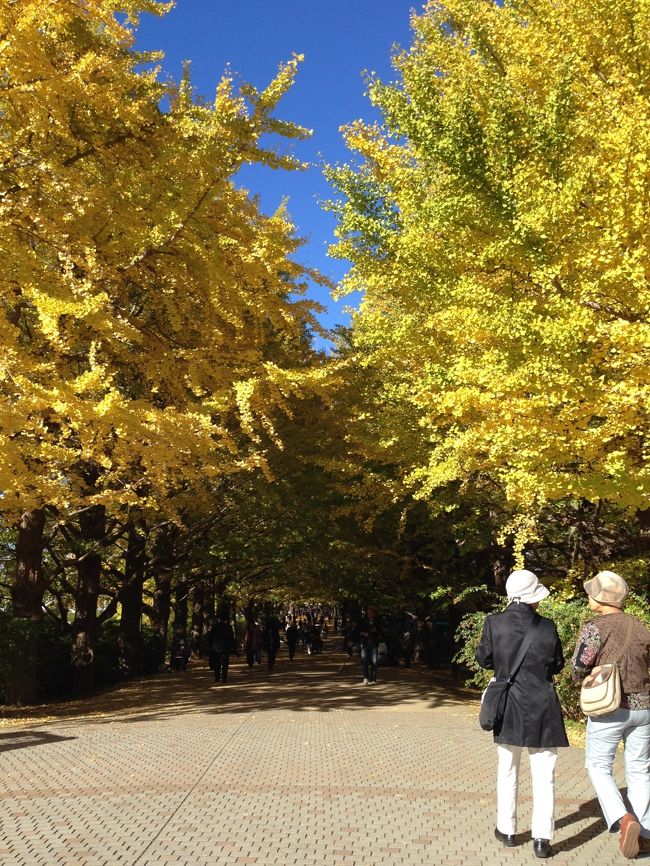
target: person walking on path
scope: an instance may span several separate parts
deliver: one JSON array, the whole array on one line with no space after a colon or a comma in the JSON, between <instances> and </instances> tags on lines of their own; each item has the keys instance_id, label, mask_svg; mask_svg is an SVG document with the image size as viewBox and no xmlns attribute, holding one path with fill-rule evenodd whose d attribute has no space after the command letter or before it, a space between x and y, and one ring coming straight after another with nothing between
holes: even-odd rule
<instances>
[{"instance_id":1,"label":"person walking on path","mask_svg":"<svg viewBox=\"0 0 650 866\"><path fill-rule=\"evenodd\" d=\"M506 680L512 671L512 666L527 633L533 627L532 640L508 693L502 727L494 735L498 758L497 781L497 815L495 836L506 847L516 846L518 777L522 748L528 748L531 769L533 796L532 833L534 855L540 858L549 858L554 831L554 781L558 747L569 746L561 710L552 679L564 666L563 652L555 624L535 612L539 602L549 595L549 591L530 570L512 571L506 583L506 591L510 603L504 611L487 617L476 655L477 662L484 668L494 670L496 680Z\"/></svg>"},{"instance_id":2,"label":"person walking on path","mask_svg":"<svg viewBox=\"0 0 650 866\"><path fill-rule=\"evenodd\" d=\"M264 625L264 629L262 635L262 643L267 656L267 663L269 674L273 671L277 653L280 646L280 624L274 615L269 614Z\"/></svg>"},{"instance_id":3,"label":"person walking on path","mask_svg":"<svg viewBox=\"0 0 650 866\"><path fill-rule=\"evenodd\" d=\"M226 612L221 610L217 620L212 627L209 633L210 665L213 669L215 682L227 683L230 656L236 649L233 629L227 618Z\"/></svg>"},{"instance_id":4,"label":"person walking on path","mask_svg":"<svg viewBox=\"0 0 650 866\"><path fill-rule=\"evenodd\" d=\"M185 634L181 632L176 632L173 638L170 660L170 669L176 671L185 671L189 660L191 651L186 639Z\"/></svg>"},{"instance_id":5,"label":"person walking on path","mask_svg":"<svg viewBox=\"0 0 650 866\"><path fill-rule=\"evenodd\" d=\"M650 662L650 631L642 622L622 611L629 591L625 580L614 572L603 571L584 584L590 608L597 616L582 627L571 662L573 680L579 684L596 665L618 662L621 681L621 700L619 708L613 712L588 718L587 727L585 764L610 832L619 831L619 844L622 855L631 860L641 851L650 853L650 679L648 670ZM626 807L612 774L612 765L621 739L624 743L625 770L630 811Z\"/></svg>"},{"instance_id":6,"label":"person walking on path","mask_svg":"<svg viewBox=\"0 0 650 866\"><path fill-rule=\"evenodd\" d=\"M379 646L382 636L381 628L376 615L376 607L368 606L366 615L362 620L360 626L360 651L363 668L363 683L372 685L376 684Z\"/></svg>"},{"instance_id":7,"label":"person walking on path","mask_svg":"<svg viewBox=\"0 0 650 866\"><path fill-rule=\"evenodd\" d=\"M261 630L258 624L253 619L249 619L246 624L243 643L243 648L246 655L248 670L251 671L256 661L259 665L261 659L262 639Z\"/></svg>"},{"instance_id":8,"label":"person walking on path","mask_svg":"<svg viewBox=\"0 0 650 866\"><path fill-rule=\"evenodd\" d=\"M297 625L293 616L290 613L287 618L285 629L285 634L290 661L294 659L298 637L298 630Z\"/></svg>"}]
</instances>

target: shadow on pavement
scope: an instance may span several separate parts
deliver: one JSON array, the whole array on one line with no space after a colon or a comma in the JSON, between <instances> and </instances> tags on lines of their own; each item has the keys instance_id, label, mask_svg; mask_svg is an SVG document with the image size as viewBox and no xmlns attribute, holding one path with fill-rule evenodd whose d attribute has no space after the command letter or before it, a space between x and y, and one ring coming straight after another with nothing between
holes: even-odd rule
<instances>
[{"instance_id":1,"label":"shadow on pavement","mask_svg":"<svg viewBox=\"0 0 650 866\"><path fill-rule=\"evenodd\" d=\"M331 649L339 641L330 641L325 653L317 655L298 655L291 663L285 653L279 653L274 672L268 673L264 661L250 672L241 657L232 657L228 684L216 683L205 659L193 660L186 671L157 674L139 678L81 700L20 710L6 707L3 716L17 722L38 723L38 719L50 721L73 718L94 723L152 721L194 712L221 714L289 710L298 712L314 710L323 711L401 708L411 710L422 710L474 703L478 700L477 693L466 688L453 679L450 672L417 667L411 668L380 667L376 686L363 686L359 661Z\"/></svg>"},{"instance_id":2,"label":"shadow on pavement","mask_svg":"<svg viewBox=\"0 0 650 866\"><path fill-rule=\"evenodd\" d=\"M567 838L560 842L553 842L553 853L567 853L582 846L590 840L605 832L606 828L597 798L593 798L587 802L583 803L572 813L560 817L555 823L556 831L575 823L585 821L591 818L597 819L584 827L576 834Z\"/></svg>"},{"instance_id":3,"label":"shadow on pavement","mask_svg":"<svg viewBox=\"0 0 650 866\"><path fill-rule=\"evenodd\" d=\"M76 739L76 737L56 735L41 731L26 731L24 732L15 732L0 734L0 753L56 742Z\"/></svg>"},{"instance_id":4,"label":"shadow on pavement","mask_svg":"<svg viewBox=\"0 0 650 866\"><path fill-rule=\"evenodd\" d=\"M555 822L555 830L561 829L573 823L595 817L601 817L600 807L597 798L594 798L589 801L581 804L579 808L569 815L563 816Z\"/></svg>"}]
</instances>

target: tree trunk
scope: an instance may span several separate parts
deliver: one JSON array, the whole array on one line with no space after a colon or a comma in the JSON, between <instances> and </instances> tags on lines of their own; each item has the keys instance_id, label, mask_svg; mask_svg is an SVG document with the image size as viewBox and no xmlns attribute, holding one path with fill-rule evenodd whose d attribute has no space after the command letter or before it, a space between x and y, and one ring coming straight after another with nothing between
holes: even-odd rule
<instances>
[{"instance_id":1,"label":"tree trunk","mask_svg":"<svg viewBox=\"0 0 650 866\"><path fill-rule=\"evenodd\" d=\"M80 536L85 548L82 552L77 567L78 575L77 588L75 596L75 619L73 625L73 641L71 657L73 673L73 692L78 695L89 691L95 686L95 650L98 633L97 608L99 594L102 561L99 545L105 536L106 526L105 506L91 506L80 513L79 518Z\"/></svg>"},{"instance_id":2,"label":"tree trunk","mask_svg":"<svg viewBox=\"0 0 650 866\"><path fill-rule=\"evenodd\" d=\"M189 606L188 591L187 583L184 581L180 581L175 588L174 599L174 635L177 637L187 638L187 627Z\"/></svg>"},{"instance_id":3,"label":"tree trunk","mask_svg":"<svg viewBox=\"0 0 650 866\"><path fill-rule=\"evenodd\" d=\"M644 510L638 510L636 514L641 529L639 541L639 548L646 556L650 551L650 509L646 509ZM646 592L650 591L650 581L646 583Z\"/></svg>"},{"instance_id":4,"label":"tree trunk","mask_svg":"<svg viewBox=\"0 0 650 866\"><path fill-rule=\"evenodd\" d=\"M166 527L159 533L154 546L153 562L154 568L154 582L155 586L151 619L152 628L158 644L157 661L159 666L164 665L166 654L168 629L170 613L172 572L171 562L173 553L174 531L173 527Z\"/></svg>"},{"instance_id":5,"label":"tree trunk","mask_svg":"<svg viewBox=\"0 0 650 866\"><path fill-rule=\"evenodd\" d=\"M42 612L42 603L45 587L42 566L45 512L41 509L23 513L20 521L16 549L16 566L13 584L11 588L12 607L14 616L32 619L40 619Z\"/></svg>"},{"instance_id":6,"label":"tree trunk","mask_svg":"<svg viewBox=\"0 0 650 866\"><path fill-rule=\"evenodd\" d=\"M152 627L158 644L157 659L159 665L164 664L166 653L168 629L171 603L171 570L162 570L156 574L154 580L155 584L153 604Z\"/></svg>"},{"instance_id":7,"label":"tree trunk","mask_svg":"<svg viewBox=\"0 0 650 866\"><path fill-rule=\"evenodd\" d=\"M120 630L118 640L120 652L120 669L126 677L135 676L142 668L142 654L141 627L144 576L143 571L144 558L142 552L142 538L132 524L129 529L127 550L125 560L125 586L121 599L121 607Z\"/></svg>"},{"instance_id":8,"label":"tree trunk","mask_svg":"<svg viewBox=\"0 0 650 866\"><path fill-rule=\"evenodd\" d=\"M204 606L205 584L203 580L195 585L192 595L191 643L192 652L200 656L202 655L203 647L204 615Z\"/></svg>"},{"instance_id":9,"label":"tree trunk","mask_svg":"<svg viewBox=\"0 0 650 866\"><path fill-rule=\"evenodd\" d=\"M227 578L223 578L216 581L215 592L215 596L216 616L221 615L225 610L229 610L230 604L229 600L226 595L226 592L229 582Z\"/></svg>"},{"instance_id":10,"label":"tree trunk","mask_svg":"<svg viewBox=\"0 0 650 866\"><path fill-rule=\"evenodd\" d=\"M503 546L494 546L492 556L492 574L494 587L498 589L504 588L507 578L513 569L514 559L511 547Z\"/></svg>"},{"instance_id":11,"label":"tree trunk","mask_svg":"<svg viewBox=\"0 0 650 866\"><path fill-rule=\"evenodd\" d=\"M214 577L210 577L204 582L203 603L203 620L206 631L210 628L214 622L215 612L215 581Z\"/></svg>"},{"instance_id":12,"label":"tree trunk","mask_svg":"<svg viewBox=\"0 0 650 866\"><path fill-rule=\"evenodd\" d=\"M38 636L35 624L41 619L45 583L42 566L45 513L41 508L33 511L25 512L21 517L16 545L16 564L13 582L11 588L12 611L14 616L30 620L30 626L25 630L24 641L18 652L13 655L10 673L7 678L6 689L8 703L22 705L35 703L37 699Z\"/></svg>"}]
</instances>

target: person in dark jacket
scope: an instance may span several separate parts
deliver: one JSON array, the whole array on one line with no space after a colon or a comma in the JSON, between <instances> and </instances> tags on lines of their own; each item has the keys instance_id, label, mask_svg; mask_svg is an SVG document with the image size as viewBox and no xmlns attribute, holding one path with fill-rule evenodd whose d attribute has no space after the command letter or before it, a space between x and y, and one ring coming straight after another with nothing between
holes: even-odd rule
<instances>
[{"instance_id":1,"label":"person in dark jacket","mask_svg":"<svg viewBox=\"0 0 650 866\"><path fill-rule=\"evenodd\" d=\"M506 583L506 591L510 604L504 611L487 617L476 656L478 663L484 668L494 670L497 681L507 679L524 638L533 623L537 623L530 646L509 691L502 726L494 735L498 756L496 838L507 847L515 846L518 778L522 747L529 750L533 792L532 836L534 854L542 859L550 856L554 827L554 778L558 747L568 746L561 709L552 679L564 666L563 652L555 624L536 613L537 605L550 593L529 570L517 570L510 575Z\"/></svg>"},{"instance_id":2,"label":"person in dark jacket","mask_svg":"<svg viewBox=\"0 0 650 866\"><path fill-rule=\"evenodd\" d=\"M243 648L246 655L248 670L252 671L255 663L260 664L261 660L262 640L262 635L261 630L258 624L252 617L247 620L244 636Z\"/></svg>"},{"instance_id":3,"label":"person in dark jacket","mask_svg":"<svg viewBox=\"0 0 650 866\"><path fill-rule=\"evenodd\" d=\"M290 613L287 617L285 628L285 634L290 661L294 659L298 637L298 628L295 620Z\"/></svg>"},{"instance_id":4,"label":"person in dark jacket","mask_svg":"<svg viewBox=\"0 0 650 866\"><path fill-rule=\"evenodd\" d=\"M366 615L362 620L359 631L360 639L360 653L363 669L363 685L376 685L379 644L384 637L377 616L376 608L370 604L367 609Z\"/></svg>"},{"instance_id":5,"label":"person in dark jacket","mask_svg":"<svg viewBox=\"0 0 650 866\"><path fill-rule=\"evenodd\" d=\"M639 852L650 853L650 677L650 630L639 620L622 612L629 592L626 581L615 572L603 571L584 584L590 608L597 616L582 627L571 662L573 679L579 684L596 665L618 663L622 693L619 707L612 712L588 718L586 741L586 766L610 832L619 831L619 845L622 855L629 860L635 858ZM612 765L621 739L625 745L624 753L627 794L631 810L627 809L612 773Z\"/></svg>"},{"instance_id":6,"label":"person in dark jacket","mask_svg":"<svg viewBox=\"0 0 650 866\"><path fill-rule=\"evenodd\" d=\"M267 656L267 666L270 674L273 670L277 653L280 646L280 623L274 615L269 614L266 619L262 633L262 644Z\"/></svg>"},{"instance_id":7,"label":"person in dark jacket","mask_svg":"<svg viewBox=\"0 0 650 866\"><path fill-rule=\"evenodd\" d=\"M185 636L182 632L176 632L172 642L172 648L170 662L170 669L176 671L186 670L191 651Z\"/></svg>"},{"instance_id":8,"label":"person in dark jacket","mask_svg":"<svg viewBox=\"0 0 650 866\"><path fill-rule=\"evenodd\" d=\"M221 612L217 620L212 627L209 633L210 665L214 672L215 682L227 683L230 654L235 651L235 639L233 629L228 620L225 612Z\"/></svg>"}]
</instances>

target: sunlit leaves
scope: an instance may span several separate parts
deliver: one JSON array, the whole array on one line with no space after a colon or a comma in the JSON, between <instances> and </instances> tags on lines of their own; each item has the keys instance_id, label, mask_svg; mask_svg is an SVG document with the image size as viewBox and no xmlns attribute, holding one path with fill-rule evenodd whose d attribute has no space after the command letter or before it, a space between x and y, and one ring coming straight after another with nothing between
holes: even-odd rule
<instances>
[{"instance_id":1,"label":"sunlit leaves","mask_svg":"<svg viewBox=\"0 0 650 866\"><path fill-rule=\"evenodd\" d=\"M0 280L2 356L0 371L1 510L9 512L48 505L65 510L79 502L97 502L118 510L135 505L177 514L179 495L210 506L210 482L235 472L266 467L265 449L281 445L274 419L276 412L291 413L288 397L298 399L309 378L311 307L299 298L309 274L292 258L300 244L285 210L265 217L254 199L234 185L234 174L247 161L295 168L294 158L260 147L260 137L270 131L292 139L308 132L273 116L274 108L295 78L299 57L290 60L261 94L250 88L237 92L227 75L219 84L212 106L194 97L189 68L178 86L163 84L149 65L158 57L133 52L133 27L141 11L163 13L171 4L98 0L91 2L18 0L1 8L3 77L0 83L0 252L4 265ZM96 479L92 491L82 481L90 466ZM161 111L162 97L169 96L170 111Z\"/></svg>"},{"instance_id":2,"label":"sunlit leaves","mask_svg":"<svg viewBox=\"0 0 650 866\"><path fill-rule=\"evenodd\" d=\"M650 150L650 44L647 3L527 2L494 3L483 0L453 0L430 4L414 20L414 45L394 58L401 79L395 84L370 83L370 98L383 114L385 125L352 123L345 134L358 163L331 172L344 198L337 206L339 243L336 254L354 263L341 289L365 292L351 335L358 364L372 371L378 384L364 422L371 452L384 442L385 458L400 465L405 481L417 496L429 497L451 482L480 486L485 479L502 491L520 537L531 531L529 517L547 501L572 496L636 507L646 502L650 484L647 444L650 395L648 311Z\"/></svg>"}]
</instances>

